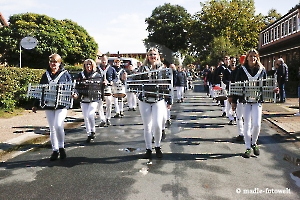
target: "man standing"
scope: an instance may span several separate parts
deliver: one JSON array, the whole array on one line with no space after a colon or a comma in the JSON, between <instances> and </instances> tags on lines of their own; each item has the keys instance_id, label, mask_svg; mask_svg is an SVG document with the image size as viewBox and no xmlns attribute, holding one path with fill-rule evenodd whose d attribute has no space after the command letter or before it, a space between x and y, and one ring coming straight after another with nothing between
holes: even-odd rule
<instances>
[{"instance_id":1,"label":"man standing","mask_svg":"<svg viewBox=\"0 0 300 200\"><path fill-rule=\"evenodd\" d=\"M284 103L286 99L285 88L285 84L288 80L288 66L285 64L283 59L281 58L279 58L276 64L277 68L277 69L275 73L277 77L277 81L279 89L280 101L280 103Z\"/></svg>"},{"instance_id":2,"label":"man standing","mask_svg":"<svg viewBox=\"0 0 300 200\"><path fill-rule=\"evenodd\" d=\"M101 74L104 78L104 79L103 83L104 87L111 87L113 83L113 81L117 81L114 79L117 79L117 74L115 69L108 64L108 59L106 55L102 55L101 58L101 62L100 66L97 66L97 72ZM106 95L104 94L106 105L106 122L105 120L103 108L103 100L104 99L100 100L98 110L101 121L99 126L102 127L106 124L109 125L111 124L110 119L111 119L112 101L112 94L107 93Z\"/></svg>"}]
</instances>

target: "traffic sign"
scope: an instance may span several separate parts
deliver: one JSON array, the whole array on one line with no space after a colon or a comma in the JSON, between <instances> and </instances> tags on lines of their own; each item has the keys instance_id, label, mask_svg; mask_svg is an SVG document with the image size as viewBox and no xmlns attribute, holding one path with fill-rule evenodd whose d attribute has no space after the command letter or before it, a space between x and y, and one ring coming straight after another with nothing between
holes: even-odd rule
<instances>
[{"instance_id":1,"label":"traffic sign","mask_svg":"<svg viewBox=\"0 0 300 200\"><path fill-rule=\"evenodd\" d=\"M30 37L24 37L21 41L21 43L20 43L23 48L26 49L31 49L35 48L38 42L38 40L36 38L32 37L28 36Z\"/></svg>"}]
</instances>

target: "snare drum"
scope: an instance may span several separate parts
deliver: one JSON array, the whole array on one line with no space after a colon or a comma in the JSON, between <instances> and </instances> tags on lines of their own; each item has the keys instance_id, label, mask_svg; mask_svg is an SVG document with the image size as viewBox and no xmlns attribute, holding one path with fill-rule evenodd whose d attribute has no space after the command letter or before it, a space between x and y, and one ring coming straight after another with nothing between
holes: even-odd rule
<instances>
[{"instance_id":1,"label":"snare drum","mask_svg":"<svg viewBox=\"0 0 300 200\"><path fill-rule=\"evenodd\" d=\"M111 96L112 94L112 87L110 85L106 85L104 88L104 96Z\"/></svg>"},{"instance_id":2,"label":"snare drum","mask_svg":"<svg viewBox=\"0 0 300 200\"><path fill-rule=\"evenodd\" d=\"M125 85L124 85L120 82L116 83L115 83L112 88L113 97L117 97L116 98L120 97L122 98L126 96Z\"/></svg>"}]
</instances>

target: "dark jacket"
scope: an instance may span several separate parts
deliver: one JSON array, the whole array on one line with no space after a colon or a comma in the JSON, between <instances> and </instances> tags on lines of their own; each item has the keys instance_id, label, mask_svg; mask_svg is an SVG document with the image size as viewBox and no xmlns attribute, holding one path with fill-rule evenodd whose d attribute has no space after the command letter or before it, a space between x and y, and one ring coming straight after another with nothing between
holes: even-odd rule
<instances>
[{"instance_id":1,"label":"dark jacket","mask_svg":"<svg viewBox=\"0 0 300 200\"><path fill-rule=\"evenodd\" d=\"M176 75L174 80L175 80L174 86L175 84L175 86L184 87L186 86L187 78L186 73L183 71L177 71Z\"/></svg>"},{"instance_id":2,"label":"dark jacket","mask_svg":"<svg viewBox=\"0 0 300 200\"><path fill-rule=\"evenodd\" d=\"M288 81L288 66L284 63L283 63L279 65L278 68L275 73L277 76L277 80L278 84L283 84Z\"/></svg>"}]
</instances>

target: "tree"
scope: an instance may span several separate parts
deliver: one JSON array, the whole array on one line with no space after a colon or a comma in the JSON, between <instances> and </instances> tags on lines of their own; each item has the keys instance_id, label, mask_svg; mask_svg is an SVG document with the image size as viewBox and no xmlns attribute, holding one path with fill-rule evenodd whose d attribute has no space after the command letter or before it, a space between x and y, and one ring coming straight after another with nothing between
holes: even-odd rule
<instances>
[{"instance_id":1,"label":"tree","mask_svg":"<svg viewBox=\"0 0 300 200\"><path fill-rule=\"evenodd\" d=\"M210 54L212 50L212 44L215 38L224 37L233 46L238 48L240 53L244 52L251 48L256 48L258 45L258 37L259 33L265 25L263 17L260 15L255 15L254 0L211 0L204 3L200 3L203 9L194 15L189 32L190 41L191 41L190 51L195 53L201 57L201 60L205 60ZM216 63L218 60L211 60Z\"/></svg>"},{"instance_id":2,"label":"tree","mask_svg":"<svg viewBox=\"0 0 300 200\"><path fill-rule=\"evenodd\" d=\"M264 17L265 24L267 25L271 24L277 20L277 19L281 18L282 15L275 10L277 9L271 9L270 11L269 9L268 15Z\"/></svg>"},{"instance_id":3,"label":"tree","mask_svg":"<svg viewBox=\"0 0 300 200\"><path fill-rule=\"evenodd\" d=\"M168 62L172 62L172 57L174 53L178 52L182 53L187 51L189 43L187 39L187 31L190 24L191 17L189 13L182 7L178 5L172 5L169 3L167 3L162 6L157 7L152 11L152 15L144 20L148 25L147 29L148 33L148 37L144 41L147 48L153 46L157 46L163 55L164 59Z\"/></svg>"},{"instance_id":4,"label":"tree","mask_svg":"<svg viewBox=\"0 0 300 200\"><path fill-rule=\"evenodd\" d=\"M0 62L2 63L6 62L10 65L18 65L19 61L19 54L20 52L19 47L21 39L26 36L30 36L35 37L38 41L36 48L29 50L22 49L22 65L34 68L42 68L49 65L47 65L49 55L53 53L57 53L61 55L64 62L71 64L81 63L84 60L88 58L94 58L97 52L98 46L94 39L88 35L87 31L76 23L69 20L57 20L48 16L31 13L27 13L23 14L18 14L11 16L9 20L10 24L8 27L4 27L0 29L0 55L1 53Z\"/></svg>"}]
</instances>

